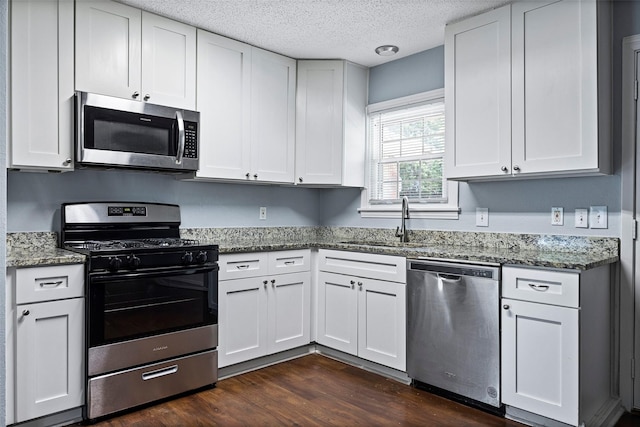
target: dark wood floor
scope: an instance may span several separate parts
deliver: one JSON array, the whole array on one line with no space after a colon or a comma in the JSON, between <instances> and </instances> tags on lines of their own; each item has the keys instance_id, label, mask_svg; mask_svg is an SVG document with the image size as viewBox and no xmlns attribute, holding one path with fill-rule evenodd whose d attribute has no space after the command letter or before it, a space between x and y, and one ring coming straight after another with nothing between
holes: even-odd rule
<instances>
[{"instance_id":1,"label":"dark wood floor","mask_svg":"<svg viewBox=\"0 0 640 427\"><path fill-rule=\"evenodd\" d=\"M215 388L198 392L95 423L99 427L188 426L384 426L390 425L401 426L519 426L523 425L448 400L346 364L318 355L310 355L304 357L220 381ZM621 420L617 427L640 426L636 418Z\"/></svg>"}]
</instances>

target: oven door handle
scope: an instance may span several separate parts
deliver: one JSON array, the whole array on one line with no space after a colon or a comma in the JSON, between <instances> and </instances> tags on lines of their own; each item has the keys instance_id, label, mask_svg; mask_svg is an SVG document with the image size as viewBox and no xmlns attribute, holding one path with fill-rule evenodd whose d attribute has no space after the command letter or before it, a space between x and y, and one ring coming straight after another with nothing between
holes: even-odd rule
<instances>
[{"instance_id":1,"label":"oven door handle","mask_svg":"<svg viewBox=\"0 0 640 427\"><path fill-rule=\"evenodd\" d=\"M144 277L152 278L182 275L186 275L202 273L207 273L219 270L219 268L216 264L215 266L187 268L174 268L169 270L145 271L140 271L120 273L96 274L90 274L89 278L91 282L102 282L111 281L115 279L134 279Z\"/></svg>"}]
</instances>

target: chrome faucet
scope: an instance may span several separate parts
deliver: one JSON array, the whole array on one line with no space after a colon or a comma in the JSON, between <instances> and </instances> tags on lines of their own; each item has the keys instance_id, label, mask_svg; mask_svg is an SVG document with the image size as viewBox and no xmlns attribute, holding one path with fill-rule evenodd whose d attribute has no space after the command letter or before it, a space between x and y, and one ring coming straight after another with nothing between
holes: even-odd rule
<instances>
[{"instance_id":1,"label":"chrome faucet","mask_svg":"<svg viewBox=\"0 0 640 427\"><path fill-rule=\"evenodd\" d=\"M409 201L407 196L403 196L402 200L401 213L401 226L397 227L395 235L400 238L400 242L408 242L408 235L406 227L406 219L409 219Z\"/></svg>"}]
</instances>

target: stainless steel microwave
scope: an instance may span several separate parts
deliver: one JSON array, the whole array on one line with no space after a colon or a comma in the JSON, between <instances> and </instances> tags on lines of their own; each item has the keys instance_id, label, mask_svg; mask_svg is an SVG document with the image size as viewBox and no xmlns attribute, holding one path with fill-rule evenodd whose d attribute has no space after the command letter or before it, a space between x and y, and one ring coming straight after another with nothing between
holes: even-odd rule
<instances>
[{"instance_id":1,"label":"stainless steel microwave","mask_svg":"<svg viewBox=\"0 0 640 427\"><path fill-rule=\"evenodd\" d=\"M151 104L144 102L124 99L83 92L76 92L76 164L110 167L121 167L160 170L194 171L198 169L199 139L198 131L200 112L192 111Z\"/></svg>"}]
</instances>

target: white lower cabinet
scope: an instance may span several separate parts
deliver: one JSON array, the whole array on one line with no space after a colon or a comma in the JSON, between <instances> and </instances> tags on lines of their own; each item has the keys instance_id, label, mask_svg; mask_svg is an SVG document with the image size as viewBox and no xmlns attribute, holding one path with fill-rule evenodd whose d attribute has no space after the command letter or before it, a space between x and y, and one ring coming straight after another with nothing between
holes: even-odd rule
<instances>
[{"instance_id":1,"label":"white lower cabinet","mask_svg":"<svg viewBox=\"0 0 640 427\"><path fill-rule=\"evenodd\" d=\"M582 425L599 425L593 420L599 409L608 402L610 395L610 301L609 268L605 266L584 272L550 270L503 266L502 331L502 398L507 407L507 415L517 419L546 425L542 417L575 426Z\"/></svg>"},{"instance_id":2,"label":"white lower cabinet","mask_svg":"<svg viewBox=\"0 0 640 427\"><path fill-rule=\"evenodd\" d=\"M7 424L17 423L80 407L84 402L84 269L83 265L62 266L9 269L7 275L7 367L7 420Z\"/></svg>"},{"instance_id":3,"label":"white lower cabinet","mask_svg":"<svg viewBox=\"0 0 640 427\"><path fill-rule=\"evenodd\" d=\"M380 255L326 250L320 250L317 308L317 343L402 371L406 371L406 263L404 258Z\"/></svg>"},{"instance_id":4,"label":"white lower cabinet","mask_svg":"<svg viewBox=\"0 0 640 427\"><path fill-rule=\"evenodd\" d=\"M277 252L224 255L220 256L219 307L219 368L305 345L310 342L310 250L296 250Z\"/></svg>"}]
</instances>

